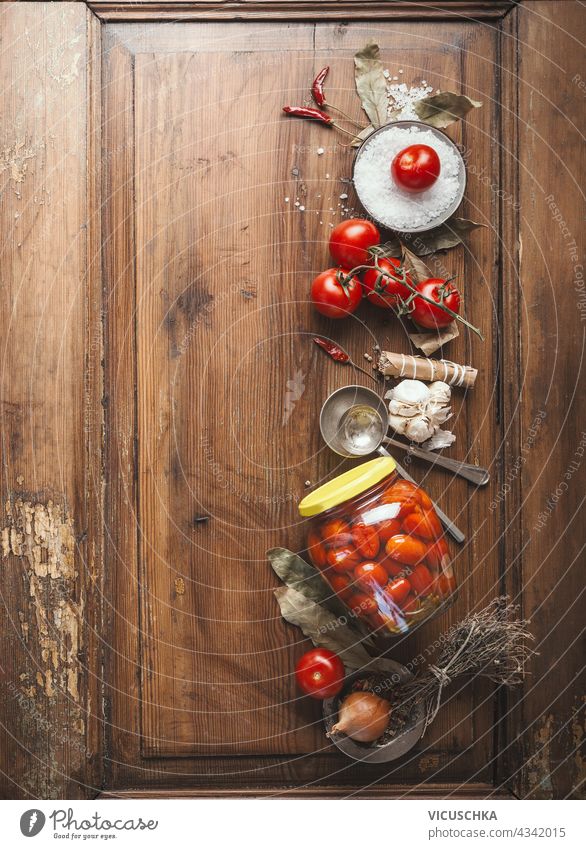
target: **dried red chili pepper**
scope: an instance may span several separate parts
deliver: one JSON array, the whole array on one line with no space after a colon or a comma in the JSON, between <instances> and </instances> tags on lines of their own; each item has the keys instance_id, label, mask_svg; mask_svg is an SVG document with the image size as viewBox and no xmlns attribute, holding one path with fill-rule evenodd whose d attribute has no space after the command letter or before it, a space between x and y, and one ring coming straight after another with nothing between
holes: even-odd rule
<instances>
[{"instance_id":1,"label":"dried red chili pepper","mask_svg":"<svg viewBox=\"0 0 586 849\"><path fill-rule=\"evenodd\" d=\"M353 361L345 350L335 343L323 337L313 337L313 342L320 347L336 362L350 365L354 368L360 371L371 379L377 384L377 381L374 375L364 369Z\"/></svg>"},{"instance_id":2,"label":"dried red chili pepper","mask_svg":"<svg viewBox=\"0 0 586 849\"><path fill-rule=\"evenodd\" d=\"M338 362L346 363L350 362L350 356L344 349L327 339L320 337L314 337L313 339L314 343L320 347L333 359Z\"/></svg>"},{"instance_id":3,"label":"dried red chili pepper","mask_svg":"<svg viewBox=\"0 0 586 849\"><path fill-rule=\"evenodd\" d=\"M312 119L317 120L325 124L330 125L333 123L332 119L328 114L321 110L309 107L285 106L282 110L287 114L296 117Z\"/></svg>"},{"instance_id":4,"label":"dried red chili pepper","mask_svg":"<svg viewBox=\"0 0 586 849\"><path fill-rule=\"evenodd\" d=\"M324 82L329 72L329 66L326 66L317 74L313 82L311 90L313 98L316 104L321 107L325 104Z\"/></svg>"}]
</instances>

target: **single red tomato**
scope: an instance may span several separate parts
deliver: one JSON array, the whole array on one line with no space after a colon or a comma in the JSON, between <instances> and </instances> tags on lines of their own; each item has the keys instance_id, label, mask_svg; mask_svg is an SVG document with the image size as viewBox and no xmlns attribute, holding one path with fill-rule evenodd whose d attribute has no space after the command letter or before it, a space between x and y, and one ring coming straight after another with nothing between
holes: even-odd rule
<instances>
[{"instance_id":1,"label":"single red tomato","mask_svg":"<svg viewBox=\"0 0 586 849\"><path fill-rule=\"evenodd\" d=\"M375 528L363 523L358 523L352 526L352 533L355 545L360 553L366 558L371 559L377 556L380 546L380 541L379 536Z\"/></svg>"},{"instance_id":2,"label":"single red tomato","mask_svg":"<svg viewBox=\"0 0 586 849\"><path fill-rule=\"evenodd\" d=\"M398 258L389 257L378 259L379 268L374 267L362 273L362 280L365 296L372 303L380 308L392 309L404 301L412 294L410 290L404 283L405 278L411 284L411 279L407 272L403 272L401 264ZM381 270L391 275L390 277L381 274Z\"/></svg>"},{"instance_id":3,"label":"single red tomato","mask_svg":"<svg viewBox=\"0 0 586 849\"><path fill-rule=\"evenodd\" d=\"M323 699L332 697L338 694L342 688L345 671L341 659L333 652L323 648L315 648L305 653L299 660L295 668L295 674L298 685L305 694L317 699Z\"/></svg>"},{"instance_id":4,"label":"single red tomato","mask_svg":"<svg viewBox=\"0 0 586 849\"><path fill-rule=\"evenodd\" d=\"M349 219L339 223L333 230L330 237L329 246L330 253L335 262L346 268L352 269L360 265L370 264L373 259L367 249L380 244L380 233L376 226L370 221L363 219Z\"/></svg>"},{"instance_id":5,"label":"single red tomato","mask_svg":"<svg viewBox=\"0 0 586 849\"><path fill-rule=\"evenodd\" d=\"M453 318L438 305L442 303L458 315L461 301L459 292L453 283L442 278L431 278L417 283L416 288L419 293L434 301L433 304L416 295L412 303L412 309L408 316L419 325L427 329L437 330L450 324Z\"/></svg>"},{"instance_id":6,"label":"single red tomato","mask_svg":"<svg viewBox=\"0 0 586 849\"><path fill-rule=\"evenodd\" d=\"M427 547L423 541L405 534L399 534L390 538L386 545L386 552L390 558L397 560L407 565L412 566L424 559L427 553Z\"/></svg>"},{"instance_id":7,"label":"single red tomato","mask_svg":"<svg viewBox=\"0 0 586 849\"><path fill-rule=\"evenodd\" d=\"M342 268L332 268L323 272L314 279L311 288L311 297L314 308L321 314L329 318L336 319L346 318L358 308L362 298L362 288L358 277L348 277L348 271Z\"/></svg>"},{"instance_id":8,"label":"single red tomato","mask_svg":"<svg viewBox=\"0 0 586 849\"><path fill-rule=\"evenodd\" d=\"M436 181L439 176L441 169L440 159L436 151L428 145L422 144L413 144L399 152L392 161L391 172L394 180L400 188L408 192L415 193L423 191L431 187Z\"/></svg>"},{"instance_id":9,"label":"single red tomato","mask_svg":"<svg viewBox=\"0 0 586 849\"><path fill-rule=\"evenodd\" d=\"M420 596L429 595L432 591L434 580L428 568L423 564L419 564L412 571L409 577L410 582L414 591Z\"/></svg>"},{"instance_id":10,"label":"single red tomato","mask_svg":"<svg viewBox=\"0 0 586 849\"><path fill-rule=\"evenodd\" d=\"M388 580L388 574L384 567L379 563L375 561L366 561L359 564L354 570L354 576L357 582L362 586L367 588L372 585L384 586Z\"/></svg>"},{"instance_id":11,"label":"single red tomato","mask_svg":"<svg viewBox=\"0 0 586 849\"><path fill-rule=\"evenodd\" d=\"M375 600L366 594L362 593L356 593L348 600L348 606L356 616L365 616L374 614L378 612L378 606Z\"/></svg>"},{"instance_id":12,"label":"single red tomato","mask_svg":"<svg viewBox=\"0 0 586 849\"><path fill-rule=\"evenodd\" d=\"M397 578L385 586L385 593L390 596L395 603L400 605L407 597L411 591L411 586L410 581L405 578Z\"/></svg>"}]
</instances>

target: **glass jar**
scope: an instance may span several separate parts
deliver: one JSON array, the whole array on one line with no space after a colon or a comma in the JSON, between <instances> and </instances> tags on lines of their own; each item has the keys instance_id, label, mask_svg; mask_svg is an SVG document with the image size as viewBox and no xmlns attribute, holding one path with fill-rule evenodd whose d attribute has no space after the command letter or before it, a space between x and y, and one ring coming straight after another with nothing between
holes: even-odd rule
<instances>
[{"instance_id":1,"label":"glass jar","mask_svg":"<svg viewBox=\"0 0 586 849\"><path fill-rule=\"evenodd\" d=\"M430 498L422 488L406 480L397 471L392 457L381 457L362 464L328 482L305 497L299 504L300 515L311 518L307 541L307 551L312 562L353 616L358 616L376 635L399 636L409 632L450 605L456 599L456 584L444 531Z\"/></svg>"}]
</instances>

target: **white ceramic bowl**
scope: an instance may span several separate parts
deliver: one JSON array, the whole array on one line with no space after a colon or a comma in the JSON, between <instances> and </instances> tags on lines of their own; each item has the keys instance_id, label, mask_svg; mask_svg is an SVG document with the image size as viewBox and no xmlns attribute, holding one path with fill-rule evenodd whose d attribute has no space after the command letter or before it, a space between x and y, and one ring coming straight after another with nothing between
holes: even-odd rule
<instances>
[{"instance_id":1,"label":"white ceramic bowl","mask_svg":"<svg viewBox=\"0 0 586 849\"><path fill-rule=\"evenodd\" d=\"M452 140L443 132L422 122L409 120L410 121L398 121L382 126L365 139L357 150L354 158L352 178L358 199L369 216L378 224L384 228L393 230L397 232L422 233L434 229L442 224L455 213L462 201L466 185L466 172L464 160L459 150ZM459 161L458 181L459 185L456 197L451 205L436 219L419 228L392 227L387 223L381 222L363 201L354 181L354 174L357 163L375 137L396 128L409 129L416 126L423 131L430 131L440 140L451 147L457 156Z\"/></svg>"}]
</instances>

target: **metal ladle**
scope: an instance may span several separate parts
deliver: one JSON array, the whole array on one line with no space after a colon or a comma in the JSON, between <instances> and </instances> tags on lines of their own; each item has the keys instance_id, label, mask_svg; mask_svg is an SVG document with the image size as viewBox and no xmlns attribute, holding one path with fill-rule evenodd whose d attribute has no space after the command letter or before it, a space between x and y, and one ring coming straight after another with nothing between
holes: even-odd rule
<instances>
[{"instance_id":1,"label":"metal ladle","mask_svg":"<svg viewBox=\"0 0 586 849\"><path fill-rule=\"evenodd\" d=\"M383 456L391 456L383 446L387 429L388 413L385 402L374 391L358 385L341 388L332 393L323 404L320 415L320 431L325 442L334 452L343 457L358 457L377 452ZM465 536L435 503L434 508L443 525L456 542L463 543ZM416 483L401 465L395 461L398 472L408 481Z\"/></svg>"}]
</instances>

